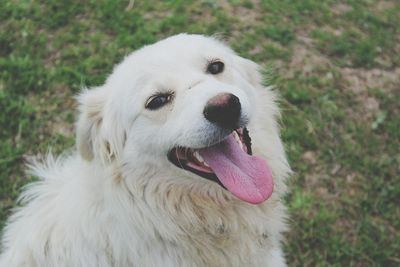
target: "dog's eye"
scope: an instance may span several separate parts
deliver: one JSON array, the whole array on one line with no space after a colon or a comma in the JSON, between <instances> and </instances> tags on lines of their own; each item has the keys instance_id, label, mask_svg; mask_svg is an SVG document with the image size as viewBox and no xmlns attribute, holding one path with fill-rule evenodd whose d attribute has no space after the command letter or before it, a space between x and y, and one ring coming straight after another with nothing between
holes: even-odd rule
<instances>
[{"instance_id":1,"label":"dog's eye","mask_svg":"<svg viewBox=\"0 0 400 267\"><path fill-rule=\"evenodd\" d=\"M163 106L171 101L173 96L172 94L159 94L153 96L148 99L145 105L145 108L152 110L155 110Z\"/></svg>"},{"instance_id":2,"label":"dog's eye","mask_svg":"<svg viewBox=\"0 0 400 267\"><path fill-rule=\"evenodd\" d=\"M224 68L224 63L220 61L216 61L209 63L207 67L207 73L214 74L212 75L218 74L222 72L223 72Z\"/></svg>"}]
</instances>

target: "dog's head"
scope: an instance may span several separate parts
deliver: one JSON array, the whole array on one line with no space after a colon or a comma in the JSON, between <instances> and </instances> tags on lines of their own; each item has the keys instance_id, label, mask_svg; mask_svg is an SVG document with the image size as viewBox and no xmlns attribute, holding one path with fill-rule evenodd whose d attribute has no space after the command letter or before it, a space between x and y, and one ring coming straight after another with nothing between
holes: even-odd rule
<instances>
[{"instance_id":1,"label":"dog's head","mask_svg":"<svg viewBox=\"0 0 400 267\"><path fill-rule=\"evenodd\" d=\"M249 60L240 57L218 40L200 35L180 34L143 48L129 55L116 67L103 86L83 92L79 97L81 114L77 126L77 142L80 153L85 160L94 160L107 164L116 161L133 169L143 169L143 166L160 173L172 170L202 183L216 182L242 200L252 203L260 203L271 195L273 188L272 172L264 159L252 155L251 132L247 127L255 120L259 100L260 78L257 64ZM266 121L274 121L273 114L267 114Z\"/></svg>"}]
</instances>

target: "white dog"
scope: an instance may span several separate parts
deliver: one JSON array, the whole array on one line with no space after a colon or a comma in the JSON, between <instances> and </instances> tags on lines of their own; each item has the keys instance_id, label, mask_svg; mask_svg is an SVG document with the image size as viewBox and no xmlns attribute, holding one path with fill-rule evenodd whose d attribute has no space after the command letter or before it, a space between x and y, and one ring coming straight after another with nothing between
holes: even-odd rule
<instances>
[{"instance_id":1,"label":"white dog","mask_svg":"<svg viewBox=\"0 0 400 267\"><path fill-rule=\"evenodd\" d=\"M116 67L103 86L84 91L78 98L80 105L80 115L77 125L77 153L55 158L49 155L44 163L34 162L29 168L40 180L28 186L21 198L22 207L17 209L8 222L3 235L0 262L1 267L27 266L31 267L174 266L285 266L281 245L282 233L285 229L285 208L282 202L286 180L290 171L279 135L277 120L279 115L275 95L270 88L263 88L257 64L235 55L232 50L216 39L197 35L180 34L145 47L129 55Z\"/></svg>"}]
</instances>

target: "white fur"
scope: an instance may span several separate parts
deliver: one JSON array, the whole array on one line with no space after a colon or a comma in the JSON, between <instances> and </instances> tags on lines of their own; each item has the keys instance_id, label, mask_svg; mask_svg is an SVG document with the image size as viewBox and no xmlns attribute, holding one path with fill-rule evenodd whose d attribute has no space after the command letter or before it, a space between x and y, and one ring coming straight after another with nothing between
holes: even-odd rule
<instances>
[{"instance_id":1,"label":"white fur","mask_svg":"<svg viewBox=\"0 0 400 267\"><path fill-rule=\"evenodd\" d=\"M277 121L279 114L271 88L262 88L257 64L240 57L218 40L200 35L180 34L143 48L129 55L116 67L103 86L85 91L78 97L80 116L77 125L77 152L56 158L50 154L43 163L33 162L29 171L41 179L28 186L21 197L22 207L17 209L9 220L3 235L0 262L1 267L122 266L285 266L281 245L282 233L285 229L285 208L281 200L285 191L285 179L291 174L279 136ZM239 97L242 107L242 119L249 121L248 127L252 140L254 153L265 158L273 172L275 187L272 197L260 205L251 205L239 200L217 184L176 167L167 160L166 152L174 146L204 147L221 139L221 133L203 117L202 112L207 101L220 92L232 93ZM145 102L151 95L160 90L171 90L175 92L174 101L158 110L145 110ZM225 71L217 76L205 73L208 60L219 59L225 63Z\"/></svg>"}]
</instances>

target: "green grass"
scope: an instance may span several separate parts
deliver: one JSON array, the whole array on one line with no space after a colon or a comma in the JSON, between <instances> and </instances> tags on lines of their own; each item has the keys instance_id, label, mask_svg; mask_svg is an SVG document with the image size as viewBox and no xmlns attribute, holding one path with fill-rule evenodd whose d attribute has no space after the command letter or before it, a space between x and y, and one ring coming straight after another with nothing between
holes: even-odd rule
<instances>
[{"instance_id":1,"label":"green grass","mask_svg":"<svg viewBox=\"0 0 400 267\"><path fill-rule=\"evenodd\" d=\"M270 81L275 84L282 97L283 129L282 135L295 175L290 182L291 191L286 198L291 214L291 231L287 236L285 248L290 266L398 266L400 262L400 152L400 92L399 88L400 46L400 3L395 0L380 1L360 0L335 1L331 0L293 0L165 1L135 1L133 7L128 8L128 1L51 1L0 1L0 227L4 223L23 185L33 179L24 175L25 156L44 154L51 147L55 153L73 146L74 138L72 128L75 116L73 97L83 85L90 86L101 84L114 65L132 50L179 32L222 34L237 52L267 66Z\"/></svg>"}]
</instances>

